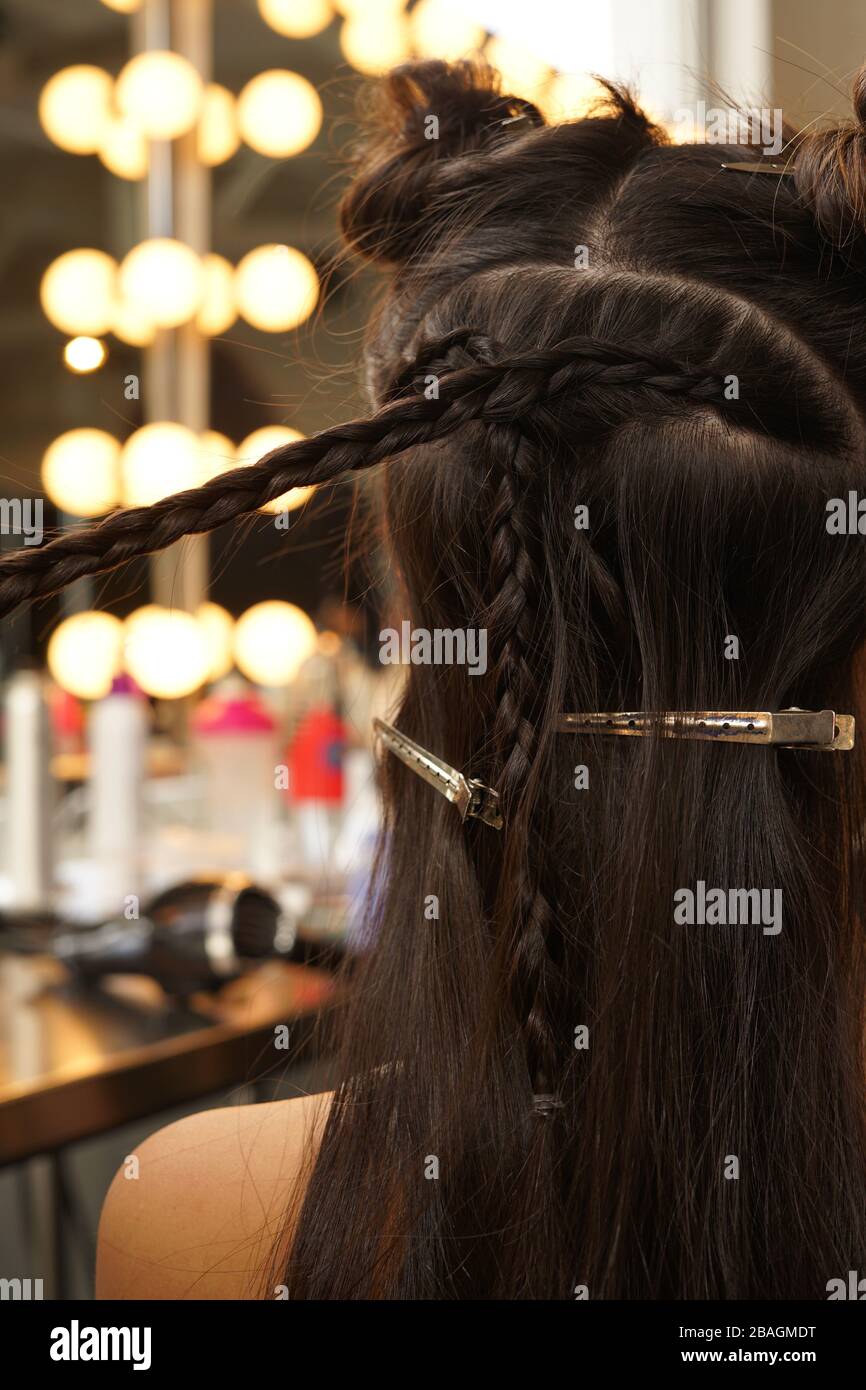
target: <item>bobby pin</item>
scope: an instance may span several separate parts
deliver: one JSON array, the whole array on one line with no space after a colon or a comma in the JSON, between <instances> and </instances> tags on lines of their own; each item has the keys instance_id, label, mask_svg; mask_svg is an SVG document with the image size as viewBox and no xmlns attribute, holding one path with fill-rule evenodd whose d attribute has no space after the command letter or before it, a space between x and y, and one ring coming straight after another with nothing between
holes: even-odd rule
<instances>
[{"instance_id":1,"label":"bobby pin","mask_svg":"<svg viewBox=\"0 0 866 1390\"><path fill-rule=\"evenodd\" d=\"M742 173L774 174L778 176L791 175L795 172L792 165L784 165L771 161L737 161L729 163L721 163L720 168L724 171Z\"/></svg>"}]
</instances>

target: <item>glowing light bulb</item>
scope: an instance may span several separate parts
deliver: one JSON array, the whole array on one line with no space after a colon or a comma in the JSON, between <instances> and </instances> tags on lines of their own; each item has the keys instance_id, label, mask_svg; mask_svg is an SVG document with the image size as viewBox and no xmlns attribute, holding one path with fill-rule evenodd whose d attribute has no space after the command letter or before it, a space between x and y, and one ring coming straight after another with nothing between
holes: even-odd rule
<instances>
[{"instance_id":1,"label":"glowing light bulb","mask_svg":"<svg viewBox=\"0 0 866 1390\"><path fill-rule=\"evenodd\" d=\"M193 65L179 54L169 51L152 50L135 55L122 69L115 85L115 98L118 110L151 139L171 140L191 129L198 117L202 101L203 87L201 77Z\"/></svg>"},{"instance_id":2,"label":"glowing light bulb","mask_svg":"<svg viewBox=\"0 0 866 1390\"><path fill-rule=\"evenodd\" d=\"M228 160L236 151L240 143L240 135L238 131L235 96L221 84L211 83L205 87L197 129L197 147L199 159L208 166L216 166Z\"/></svg>"},{"instance_id":3,"label":"glowing light bulb","mask_svg":"<svg viewBox=\"0 0 866 1390\"><path fill-rule=\"evenodd\" d=\"M218 681L231 670L234 664L233 645L234 620L229 612L221 606L212 602L205 602L198 607L195 615L205 634L208 656L208 666L206 679L210 682Z\"/></svg>"},{"instance_id":4,"label":"glowing light bulb","mask_svg":"<svg viewBox=\"0 0 866 1390\"><path fill-rule=\"evenodd\" d=\"M156 335L156 327L153 322L142 309L122 299L116 299L111 325L111 330L117 338L128 344L141 347L151 345Z\"/></svg>"},{"instance_id":5,"label":"glowing light bulb","mask_svg":"<svg viewBox=\"0 0 866 1390\"><path fill-rule=\"evenodd\" d=\"M41 468L42 483L45 493L58 508L74 516L87 517L100 515L114 508L119 502L119 464L121 445L115 437L102 430L90 428L76 428L62 434L49 445L43 456Z\"/></svg>"},{"instance_id":6,"label":"glowing light bulb","mask_svg":"<svg viewBox=\"0 0 866 1390\"><path fill-rule=\"evenodd\" d=\"M239 465L239 461L236 456L237 451L232 441L222 433L209 429L201 434L199 442L200 472L200 484Z\"/></svg>"},{"instance_id":7,"label":"glowing light bulb","mask_svg":"<svg viewBox=\"0 0 866 1390\"><path fill-rule=\"evenodd\" d=\"M242 441L237 450L237 465L252 464L271 451L284 445L305 438L303 434L289 427L281 425L263 427L253 432ZM316 489L314 485L293 488L263 506L259 511L274 514L278 514L296 509L310 498Z\"/></svg>"},{"instance_id":8,"label":"glowing light bulb","mask_svg":"<svg viewBox=\"0 0 866 1390\"><path fill-rule=\"evenodd\" d=\"M534 101L541 95L551 80L552 72L548 65L522 46L498 36L493 36L484 47L484 57L500 73L503 92Z\"/></svg>"},{"instance_id":9,"label":"glowing light bulb","mask_svg":"<svg viewBox=\"0 0 866 1390\"><path fill-rule=\"evenodd\" d=\"M268 687L288 686L307 657L316 649L316 629L309 617L294 605L278 599L255 604L237 620L234 632L234 655L237 666L250 681Z\"/></svg>"},{"instance_id":10,"label":"glowing light bulb","mask_svg":"<svg viewBox=\"0 0 866 1390\"><path fill-rule=\"evenodd\" d=\"M141 4L141 0L101 0L106 7L123 14L130 14L138 10Z\"/></svg>"},{"instance_id":11,"label":"glowing light bulb","mask_svg":"<svg viewBox=\"0 0 866 1390\"><path fill-rule=\"evenodd\" d=\"M65 365L72 371L78 374L85 374L96 370L104 364L107 354L104 345L99 339L87 336L78 336L70 340L65 346L63 354Z\"/></svg>"},{"instance_id":12,"label":"glowing light bulb","mask_svg":"<svg viewBox=\"0 0 866 1390\"><path fill-rule=\"evenodd\" d=\"M604 89L589 73L575 73L561 72L553 75L542 96L536 101L546 118L553 123L584 118L605 94Z\"/></svg>"},{"instance_id":13,"label":"glowing light bulb","mask_svg":"<svg viewBox=\"0 0 866 1390\"><path fill-rule=\"evenodd\" d=\"M38 106L39 120L47 136L60 148L75 154L89 154L98 151L110 121L113 85L109 74L99 67L88 65L74 65L61 70L52 76L41 91Z\"/></svg>"},{"instance_id":14,"label":"glowing light bulb","mask_svg":"<svg viewBox=\"0 0 866 1390\"><path fill-rule=\"evenodd\" d=\"M320 32L332 21L334 10L329 0L258 0L258 9L264 21L279 34L294 38L308 38Z\"/></svg>"},{"instance_id":15,"label":"glowing light bulb","mask_svg":"<svg viewBox=\"0 0 866 1390\"><path fill-rule=\"evenodd\" d=\"M207 635L196 616L188 612L148 605L131 613L124 625L124 664L141 689L151 696L163 699L181 698L194 692L207 680L210 658Z\"/></svg>"},{"instance_id":16,"label":"glowing light bulb","mask_svg":"<svg viewBox=\"0 0 866 1390\"><path fill-rule=\"evenodd\" d=\"M53 679L64 690L80 699L100 699L109 693L113 679L120 672L124 632L123 625L116 616L103 612L86 611L71 616L59 624L50 637L47 649L47 664Z\"/></svg>"},{"instance_id":17,"label":"glowing light bulb","mask_svg":"<svg viewBox=\"0 0 866 1390\"><path fill-rule=\"evenodd\" d=\"M202 480L204 465L201 442L194 432L181 425L170 422L155 422L136 430L123 445L121 456L121 495L124 506L146 506L174 493L198 486Z\"/></svg>"},{"instance_id":18,"label":"glowing light bulb","mask_svg":"<svg viewBox=\"0 0 866 1390\"><path fill-rule=\"evenodd\" d=\"M202 258L203 282L203 293L200 308L196 317L196 325L200 332L208 336L214 336L225 332L236 320L238 311L235 294L235 269L228 260L216 254L210 253Z\"/></svg>"},{"instance_id":19,"label":"glowing light bulb","mask_svg":"<svg viewBox=\"0 0 866 1390\"><path fill-rule=\"evenodd\" d=\"M333 0L335 9L345 18L354 18L372 12L383 12L398 13L406 9L407 0Z\"/></svg>"},{"instance_id":20,"label":"glowing light bulb","mask_svg":"<svg viewBox=\"0 0 866 1390\"><path fill-rule=\"evenodd\" d=\"M268 245L257 248L246 255L237 266L235 288L240 313L253 326L269 332L286 331L297 326L309 317L318 302L319 284L316 272L308 258L295 248L278 245Z\"/></svg>"},{"instance_id":21,"label":"glowing light bulb","mask_svg":"<svg viewBox=\"0 0 866 1390\"><path fill-rule=\"evenodd\" d=\"M72 336L100 336L110 329L114 306L117 265L114 260L102 251L84 248L66 252L55 260L44 273L40 287L40 301L47 318L60 330Z\"/></svg>"},{"instance_id":22,"label":"glowing light bulb","mask_svg":"<svg viewBox=\"0 0 866 1390\"><path fill-rule=\"evenodd\" d=\"M340 32L340 45L345 58L357 71L371 75L378 75L410 58L412 50L412 37L410 25L405 15L393 7L378 5L369 10L361 8L343 23Z\"/></svg>"},{"instance_id":23,"label":"glowing light bulb","mask_svg":"<svg viewBox=\"0 0 866 1390\"><path fill-rule=\"evenodd\" d=\"M454 60L482 47L486 36L484 27L462 12L453 0L420 0L410 14L411 35L413 48L418 56Z\"/></svg>"},{"instance_id":24,"label":"glowing light bulb","mask_svg":"<svg viewBox=\"0 0 866 1390\"><path fill-rule=\"evenodd\" d=\"M318 134L322 120L322 105L315 88L301 75L293 72L274 69L257 74L243 89L238 99L237 114L241 136L252 148L271 157L282 158L296 154L308 147Z\"/></svg>"},{"instance_id":25,"label":"glowing light bulb","mask_svg":"<svg viewBox=\"0 0 866 1390\"><path fill-rule=\"evenodd\" d=\"M167 238L155 238L140 243L129 252L120 265L118 283L120 296L158 327L174 327L186 322L195 315L201 303L204 286L204 273L201 260L191 248L181 242Z\"/></svg>"},{"instance_id":26,"label":"glowing light bulb","mask_svg":"<svg viewBox=\"0 0 866 1390\"><path fill-rule=\"evenodd\" d=\"M139 180L147 174L149 160L147 140L140 130L129 119L112 119L108 125L98 151L100 160L107 169L118 177L130 180Z\"/></svg>"}]
</instances>

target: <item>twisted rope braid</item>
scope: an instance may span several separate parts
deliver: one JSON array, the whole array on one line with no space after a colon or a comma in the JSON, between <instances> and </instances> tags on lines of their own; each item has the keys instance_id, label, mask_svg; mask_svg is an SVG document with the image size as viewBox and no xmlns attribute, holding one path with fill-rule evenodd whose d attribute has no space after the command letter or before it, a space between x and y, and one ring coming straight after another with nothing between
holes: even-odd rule
<instances>
[{"instance_id":1,"label":"twisted rope braid","mask_svg":"<svg viewBox=\"0 0 866 1390\"><path fill-rule=\"evenodd\" d=\"M507 411L510 403L535 405L569 387L598 385L611 388L638 385L696 401L723 403L724 380L718 375L682 366L665 356L641 348L639 353L614 343L586 335L570 337L553 346L515 355L508 352L488 336L466 328L458 329L432 343L422 344L412 362L396 377L392 396L410 386L421 389L420 378L440 364L451 365L456 349L488 371L503 375L503 393L496 395L496 408ZM520 415L506 414L497 417L507 423Z\"/></svg>"},{"instance_id":2,"label":"twisted rope braid","mask_svg":"<svg viewBox=\"0 0 866 1390\"><path fill-rule=\"evenodd\" d=\"M499 470L500 480L492 512L491 583L494 595L486 618L496 643L495 681L498 696L491 736L500 766L497 783L509 833L518 826L523 842L531 846L531 825L523 826L519 804L537 749L538 706L541 702L538 672L532 658L540 607L540 587L533 540L526 518L535 510L525 504L539 478L535 450L517 425L495 425L487 431L490 459ZM536 847L530 847L526 862L518 865L518 892L504 907L516 931L509 950L509 986L517 1018L521 1023L533 1091L548 1091L556 1073L556 1042L550 1023L550 1004L555 966L549 951L555 915L541 884L547 879Z\"/></svg>"},{"instance_id":3,"label":"twisted rope braid","mask_svg":"<svg viewBox=\"0 0 866 1390\"><path fill-rule=\"evenodd\" d=\"M168 496L152 505L120 511L91 526L66 532L40 548L23 548L0 560L0 617L25 601L54 594L79 578L109 572L138 557L164 549L186 535L207 532L259 508L293 488L337 481L414 447L442 439L471 421L508 424L529 417L540 404L567 389L588 385L624 386L638 384L701 401L722 401L722 380L644 354L637 360L621 348L590 338L572 338L547 349L484 361L473 360L483 353L490 358L490 339L463 330L425 348L395 384L387 404L371 417L342 424L272 451L256 463L219 475L200 487ZM418 381L429 363L460 347L474 364L444 374L434 397L428 399Z\"/></svg>"}]
</instances>

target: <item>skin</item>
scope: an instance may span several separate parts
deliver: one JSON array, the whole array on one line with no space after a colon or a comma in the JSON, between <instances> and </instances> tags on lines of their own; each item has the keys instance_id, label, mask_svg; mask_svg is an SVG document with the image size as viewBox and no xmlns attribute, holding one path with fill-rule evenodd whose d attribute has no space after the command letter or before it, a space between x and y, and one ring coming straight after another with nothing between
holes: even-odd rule
<instances>
[{"instance_id":1,"label":"skin","mask_svg":"<svg viewBox=\"0 0 866 1390\"><path fill-rule=\"evenodd\" d=\"M138 1178L127 1177L128 1161L116 1173L103 1207L98 1235L96 1294L98 1299L249 1299L263 1296L259 1281L268 1267L276 1240L286 1235L286 1206L303 1195L306 1176L304 1160L308 1145L316 1148L331 1099L327 1093L280 1102L223 1108L189 1116L156 1132L137 1149ZM265 1287L265 1296L279 1296Z\"/></svg>"}]
</instances>

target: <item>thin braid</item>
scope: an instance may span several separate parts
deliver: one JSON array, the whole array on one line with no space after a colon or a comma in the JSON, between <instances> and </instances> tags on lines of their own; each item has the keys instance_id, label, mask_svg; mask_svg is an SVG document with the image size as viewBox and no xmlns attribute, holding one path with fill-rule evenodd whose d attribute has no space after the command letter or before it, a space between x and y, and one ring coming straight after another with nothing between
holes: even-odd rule
<instances>
[{"instance_id":1,"label":"thin braid","mask_svg":"<svg viewBox=\"0 0 866 1390\"><path fill-rule=\"evenodd\" d=\"M538 477L535 449L517 426L495 426L487 431L491 456L501 476L492 511L491 584L495 595L487 617L498 655L495 670L497 701L491 736L499 765L497 784L506 818L506 834L519 833L520 841L527 846L527 855L517 862L518 894L502 907L512 925L513 939L508 942L509 984L515 1012L523 1030L531 1083L535 1091L547 1091L554 1083L557 1047L548 1017L555 969L549 950L555 922L553 909L541 885L546 875L538 857L539 848L521 810L521 802L537 751L542 679L532 658L540 612L540 583L524 498L531 497Z\"/></svg>"},{"instance_id":2,"label":"thin braid","mask_svg":"<svg viewBox=\"0 0 866 1390\"><path fill-rule=\"evenodd\" d=\"M638 383L698 400L721 400L722 382L716 377L683 369L644 354L636 360L618 347L588 338L572 338L547 349L485 361L447 372L429 398L418 379L426 361L442 356L462 339L472 358L483 337L466 330L424 350L391 391L391 401L371 417L342 424L270 452L257 462L215 477L203 485L167 497L150 506L119 511L91 526L66 532L39 548L22 548L0 560L0 616L6 615L22 602L55 593L77 579L113 570L133 559L166 548L187 534L205 533L256 510L294 487L334 482L414 447L440 439L472 420L506 424L527 417L543 401L576 384L620 386Z\"/></svg>"}]
</instances>

